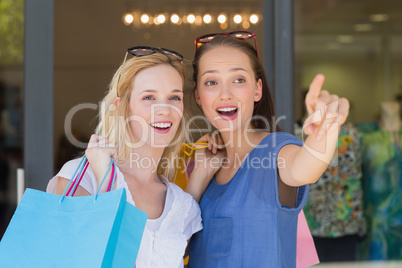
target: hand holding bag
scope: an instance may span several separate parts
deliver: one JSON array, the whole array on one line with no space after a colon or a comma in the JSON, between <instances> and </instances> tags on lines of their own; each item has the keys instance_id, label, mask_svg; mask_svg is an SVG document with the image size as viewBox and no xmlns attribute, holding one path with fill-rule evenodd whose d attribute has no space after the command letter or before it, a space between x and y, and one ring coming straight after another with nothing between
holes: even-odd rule
<instances>
[{"instance_id":1,"label":"hand holding bag","mask_svg":"<svg viewBox=\"0 0 402 268\"><path fill-rule=\"evenodd\" d=\"M147 217L146 214L126 201L126 193L124 188L112 190L116 175L113 158L107 172L113 167L111 179L106 193L98 194L99 190L107 175L103 179L95 195L79 197L72 197L88 164L85 155L65 191L68 196L62 196L31 189L26 190L0 243L0 266L5 267L118 267L134 267ZM79 169L79 174L75 177Z\"/></svg>"}]
</instances>

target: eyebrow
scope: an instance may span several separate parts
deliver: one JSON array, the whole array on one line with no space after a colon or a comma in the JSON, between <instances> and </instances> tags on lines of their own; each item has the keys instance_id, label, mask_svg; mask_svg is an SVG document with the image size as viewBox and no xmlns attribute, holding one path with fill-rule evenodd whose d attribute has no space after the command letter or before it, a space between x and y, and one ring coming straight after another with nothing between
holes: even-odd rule
<instances>
[{"instance_id":1,"label":"eyebrow","mask_svg":"<svg viewBox=\"0 0 402 268\"><path fill-rule=\"evenodd\" d=\"M244 71L248 73L249 72L245 69L241 67L234 67L236 68L232 68L228 71L233 72L240 71ZM202 74L200 75L202 76L209 73L218 73L218 71L216 70L207 70L209 71L206 71Z\"/></svg>"},{"instance_id":2,"label":"eyebrow","mask_svg":"<svg viewBox=\"0 0 402 268\"><path fill-rule=\"evenodd\" d=\"M146 93L156 93L157 91L158 90L151 89L148 89L144 90L140 92L139 93L139 94ZM170 92L176 92L183 93L183 90L175 89Z\"/></svg>"}]
</instances>

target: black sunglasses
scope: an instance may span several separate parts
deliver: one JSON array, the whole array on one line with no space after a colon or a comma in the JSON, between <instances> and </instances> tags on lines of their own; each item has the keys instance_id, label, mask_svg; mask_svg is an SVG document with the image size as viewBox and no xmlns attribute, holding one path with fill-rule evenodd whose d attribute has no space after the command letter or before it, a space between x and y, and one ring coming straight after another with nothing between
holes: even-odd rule
<instances>
[{"instance_id":1,"label":"black sunglasses","mask_svg":"<svg viewBox=\"0 0 402 268\"><path fill-rule=\"evenodd\" d=\"M137 57L140 57L150 55L158 52L166 55L169 56L175 57L181 61L183 61L183 56L179 53L175 51L169 49L163 48L152 47L144 46L137 46L127 49L127 52Z\"/></svg>"},{"instance_id":2,"label":"black sunglasses","mask_svg":"<svg viewBox=\"0 0 402 268\"><path fill-rule=\"evenodd\" d=\"M160 53L165 55L169 57L173 57L176 58L182 62L183 62L184 57L179 53L170 49L153 47L145 46L137 46L127 49L125 56L122 66L125 62L129 53L134 56L138 57L147 56L156 53ZM121 74L120 72L117 84L117 97L119 97L118 88L119 81L120 79Z\"/></svg>"},{"instance_id":3,"label":"black sunglasses","mask_svg":"<svg viewBox=\"0 0 402 268\"><path fill-rule=\"evenodd\" d=\"M203 44L211 42L213 38L219 35L223 35L231 37L242 40L254 39L254 43L257 56L258 58L258 51L257 46L256 35L254 32L248 31L232 31L234 32L224 33L216 33L208 34L200 36L195 39L196 50Z\"/></svg>"}]
</instances>

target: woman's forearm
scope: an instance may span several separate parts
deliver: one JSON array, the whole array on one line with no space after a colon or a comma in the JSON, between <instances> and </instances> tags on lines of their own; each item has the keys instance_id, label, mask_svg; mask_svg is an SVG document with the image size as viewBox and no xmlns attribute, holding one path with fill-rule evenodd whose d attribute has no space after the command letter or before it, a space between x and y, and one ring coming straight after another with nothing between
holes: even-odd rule
<instances>
[{"instance_id":1,"label":"woman's forearm","mask_svg":"<svg viewBox=\"0 0 402 268\"><path fill-rule=\"evenodd\" d=\"M289 149L284 148L284 152L279 155L285 159L283 167L278 164L279 173L283 182L291 186L299 186L316 182L327 168L335 152L338 139L339 127L336 130L319 140L317 140L315 135L310 135L305 141L302 147L293 146Z\"/></svg>"}]
</instances>

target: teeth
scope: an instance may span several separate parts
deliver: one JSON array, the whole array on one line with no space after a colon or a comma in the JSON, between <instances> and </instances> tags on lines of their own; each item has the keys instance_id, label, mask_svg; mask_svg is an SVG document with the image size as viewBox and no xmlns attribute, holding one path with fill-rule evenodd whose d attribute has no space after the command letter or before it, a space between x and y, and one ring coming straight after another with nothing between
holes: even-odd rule
<instances>
[{"instance_id":1,"label":"teeth","mask_svg":"<svg viewBox=\"0 0 402 268\"><path fill-rule=\"evenodd\" d=\"M232 107L230 108L219 108L218 111L223 112L228 112L236 110L238 108Z\"/></svg>"},{"instance_id":2,"label":"teeth","mask_svg":"<svg viewBox=\"0 0 402 268\"><path fill-rule=\"evenodd\" d=\"M169 123L151 123L152 128L153 127L164 128L168 128L173 124Z\"/></svg>"}]
</instances>

